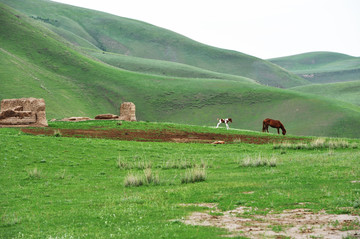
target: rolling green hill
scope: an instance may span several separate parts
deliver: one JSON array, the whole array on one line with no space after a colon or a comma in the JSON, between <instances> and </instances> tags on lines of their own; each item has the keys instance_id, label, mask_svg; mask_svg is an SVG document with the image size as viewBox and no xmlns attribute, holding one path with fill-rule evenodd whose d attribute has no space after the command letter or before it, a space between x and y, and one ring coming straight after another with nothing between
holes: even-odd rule
<instances>
[{"instance_id":1,"label":"rolling green hill","mask_svg":"<svg viewBox=\"0 0 360 239\"><path fill-rule=\"evenodd\" d=\"M48 119L75 116L93 116L103 113L111 113L118 114L120 104L125 101L133 101L136 105L138 120L151 121L173 122L200 125L216 125L216 117L232 117L235 121L230 127L261 131L263 119L267 117L279 119L283 122L289 134L302 135L316 135L346 137L360 137L360 107L336 101L272 87L266 87L238 77L234 79L179 78L171 76L160 76L128 71L103 63L96 59L91 58L82 51L48 29L40 22L10 8L0 3L0 98L40 97L45 99Z\"/></svg>"},{"instance_id":2,"label":"rolling green hill","mask_svg":"<svg viewBox=\"0 0 360 239\"><path fill-rule=\"evenodd\" d=\"M340 82L336 83L318 84L314 84L307 86L294 87L293 90L300 92L309 93L319 95L338 100L354 104L360 106L360 80L358 81Z\"/></svg>"},{"instance_id":3,"label":"rolling green hill","mask_svg":"<svg viewBox=\"0 0 360 239\"><path fill-rule=\"evenodd\" d=\"M339 82L360 80L360 57L354 57L347 55L338 53L328 52L312 52L292 56L270 59L269 61L282 67L298 75L311 82L316 83L326 83Z\"/></svg>"},{"instance_id":4,"label":"rolling green hill","mask_svg":"<svg viewBox=\"0 0 360 239\"><path fill-rule=\"evenodd\" d=\"M80 8L44 0L20 1L22 0L0 0L3 2L42 23L50 29L74 44L89 49L115 53L130 56L174 62L180 63L216 72L241 76L252 79L266 85L284 88L308 84L309 82L282 69L275 65L261 59L233 51L216 48L199 43L188 38L168 30L164 29L142 22L95 11ZM129 67L128 70L135 70L127 64L123 64L122 68ZM100 57L99 59L108 62L108 58ZM122 61L124 57L119 55L118 61ZM200 77L196 73L192 77ZM111 55L114 58L118 55ZM148 61L143 63L147 65ZM154 73L150 71L145 73Z\"/></svg>"},{"instance_id":5,"label":"rolling green hill","mask_svg":"<svg viewBox=\"0 0 360 239\"><path fill-rule=\"evenodd\" d=\"M103 62L108 64L122 69L126 69L132 71L163 76L169 76L191 78L204 78L223 79L239 81L245 81L255 83L255 81L251 79L239 76L222 73L215 72L199 68L184 64L167 61L150 59L136 57L126 56L121 54L105 52L95 50L87 50L86 54L95 58Z\"/></svg>"}]
</instances>

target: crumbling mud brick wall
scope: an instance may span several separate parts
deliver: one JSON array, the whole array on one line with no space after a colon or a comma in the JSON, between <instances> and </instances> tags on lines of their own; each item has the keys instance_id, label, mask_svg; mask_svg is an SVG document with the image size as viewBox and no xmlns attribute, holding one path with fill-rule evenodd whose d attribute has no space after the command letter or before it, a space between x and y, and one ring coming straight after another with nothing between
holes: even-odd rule
<instances>
[{"instance_id":1,"label":"crumbling mud brick wall","mask_svg":"<svg viewBox=\"0 0 360 239\"><path fill-rule=\"evenodd\" d=\"M121 104L120 109L120 113L119 120L130 121L136 121L135 108L135 104L131 102L125 102Z\"/></svg>"},{"instance_id":2,"label":"crumbling mud brick wall","mask_svg":"<svg viewBox=\"0 0 360 239\"><path fill-rule=\"evenodd\" d=\"M45 107L45 103L44 99L30 98L22 98L18 99L2 99L0 107L0 127L8 127L15 126L19 127L24 126L47 127L48 125L46 118Z\"/></svg>"}]
</instances>

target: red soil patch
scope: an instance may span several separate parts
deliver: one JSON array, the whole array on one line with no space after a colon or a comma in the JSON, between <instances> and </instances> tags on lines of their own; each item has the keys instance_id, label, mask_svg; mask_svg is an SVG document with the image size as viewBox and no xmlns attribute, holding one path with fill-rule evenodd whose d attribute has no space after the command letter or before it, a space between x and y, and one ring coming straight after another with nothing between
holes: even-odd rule
<instances>
[{"instance_id":1,"label":"red soil patch","mask_svg":"<svg viewBox=\"0 0 360 239\"><path fill-rule=\"evenodd\" d=\"M239 142L256 144L279 143L283 141L298 141L298 138L291 138L287 137L283 139L281 137L271 136L260 136L238 135L224 134L191 132L168 130L150 130L146 131L142 130L118 129L106 130L84 129L60 129L38 128L24 128L21 132L37 135L44 135L53 136L55 132L59 132L62 137L71 137L102 138L118 140L135 141L144 141L167 142L189 143L193 142L200 143L212 143L215 141L225 141L225 143L230 143Z\"/></svg>"}]
</instances>

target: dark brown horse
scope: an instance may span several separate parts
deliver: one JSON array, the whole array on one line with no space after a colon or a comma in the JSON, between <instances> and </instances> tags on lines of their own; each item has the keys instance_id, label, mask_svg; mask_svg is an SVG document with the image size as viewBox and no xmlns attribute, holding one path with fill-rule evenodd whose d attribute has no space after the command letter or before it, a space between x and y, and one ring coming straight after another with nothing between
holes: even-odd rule
<instances>
[{"instance_id":1,"label":"dark brown horse","mask_svg":"<svg viewBox=\"0 0 360 239\"><path fill-rule=\"evenodd\" d=\"M275 120L267 118L264 120L263 121L263 127L262 132L269 132L268 129L269 126L273 128L276 128L279 135L279 129L283 130L282 131L282 134L285 135L286 133L286 131L283 125L279 120Z\"/></svg>"}]
</instances>

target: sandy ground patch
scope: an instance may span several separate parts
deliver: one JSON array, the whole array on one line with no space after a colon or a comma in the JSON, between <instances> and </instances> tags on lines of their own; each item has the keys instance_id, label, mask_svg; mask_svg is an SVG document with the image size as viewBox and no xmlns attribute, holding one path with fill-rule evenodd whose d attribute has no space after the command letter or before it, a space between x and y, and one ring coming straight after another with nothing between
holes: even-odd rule
<instances>
[{"instance_id":1,"label":"sandy ground patch","mask_svg":"<svg viewBox=\"0 0 360 239\"><path fill-rule=\"evenodd\" d=\"M283 238L287 237L294 238L317 238L340 239L349 236L353 236L350 238L360 238L360 216L341 214L343 215L328 214L324 211L314 213L307 209L302 209L286 210L279 214L268 213L267 215L246 215L246 212L253 210L248 207L239 207L233 210L223 212L219 211L215 205L211 204L208 212L194 212L182 222L189 225L212 226L227 229L231 234L226 236L232 237L237 236L243 236L251 238ZM199 204L197 206L206 207L206 204ZM190 204L185 206L194 206L194 204Z\"/></svg>"}]
</instances>

